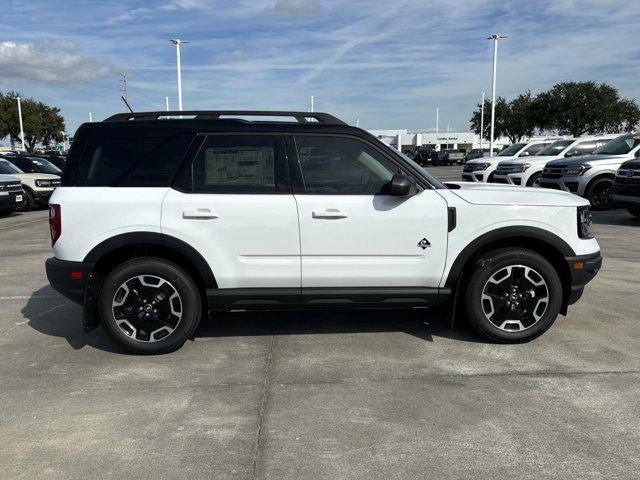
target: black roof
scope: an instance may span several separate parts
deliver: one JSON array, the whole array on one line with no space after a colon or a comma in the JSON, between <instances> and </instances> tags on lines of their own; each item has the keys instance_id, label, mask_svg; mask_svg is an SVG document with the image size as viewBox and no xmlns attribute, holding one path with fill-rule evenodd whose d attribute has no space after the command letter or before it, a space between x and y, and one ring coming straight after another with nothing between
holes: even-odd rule
<instances>
[{"instance_id":1,"label":"black roof","mask_svg":"<svg viewBox=\"0 0 640 480\"><path fill-rule=\"evenodd\" d=\"M320 112L270 111L227 110L205 111L195 111L166 111L122 113L109 117L102 122L85 123L80 126L75 137L92 136L103 137L112 135L133 136L163 136L173 134L195 132L276 132L293 132L297 133L308 132L349 133L361 136L371 136L360 128L350 126L341 120L329 114ZM283 117L283 120L248 120L241 117Z\"/></svg>"}]
</instances>

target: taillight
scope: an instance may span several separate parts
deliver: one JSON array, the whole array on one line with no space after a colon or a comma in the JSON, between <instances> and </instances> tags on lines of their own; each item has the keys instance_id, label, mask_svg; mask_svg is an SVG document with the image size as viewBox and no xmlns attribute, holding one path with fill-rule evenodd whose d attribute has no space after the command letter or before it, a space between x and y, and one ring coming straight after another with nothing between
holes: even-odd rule
<instances>
[{"instance_id":1,"label":"taillight","mask_svg":"<svg viewBox=\"0 0 640 480\"><path fill-rule=\"evenodd\" d=\"M58 204L49 204L49 221L52 246L53 246L61 234L61 206Z\"/></svg>"}]
</instances>

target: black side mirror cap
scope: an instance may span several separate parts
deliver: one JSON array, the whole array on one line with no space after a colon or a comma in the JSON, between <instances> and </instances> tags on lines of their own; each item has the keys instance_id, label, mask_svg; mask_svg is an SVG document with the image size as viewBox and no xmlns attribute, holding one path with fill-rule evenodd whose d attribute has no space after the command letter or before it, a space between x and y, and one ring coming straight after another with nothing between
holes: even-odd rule
<instances>
[{"instance_id":1,"label":"black side mirror cap","mask_svg":"<svg viewBox=\"0 0 640 480\"><path fill-rule=\"evenodd\" d=\"M414 195L417 191L417 187L415 179L411 177L404 175L394 175L391 180L390 195L393 196L406 197Z\"/></svg>"}]
</instances>

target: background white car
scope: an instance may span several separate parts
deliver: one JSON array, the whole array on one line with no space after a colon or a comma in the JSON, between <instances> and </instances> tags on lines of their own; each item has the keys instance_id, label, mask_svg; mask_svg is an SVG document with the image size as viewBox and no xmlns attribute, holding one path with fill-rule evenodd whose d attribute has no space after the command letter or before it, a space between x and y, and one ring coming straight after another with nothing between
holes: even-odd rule
<instances>
[{"instance_id":1,"label":"background white car","mask_svg":"<svg viewBox=\"0 0 640 480\"><path fill-rule=\"evenodd\" d=\"M468 161L464 166L462 176L462 181L481 182L487 182L492 180L492 175L501 161L534 156L553 141L549 139L542 139L540 140L532 140L513 144L503 150L495 156L484 158L480 158Z\"/></svg>"},{"instance_id":2,"label":"background white car","mask_svg":"<svg viewBox=\"0 0 640 480\"><path fill-rule=\"evenodd\" d=\"M502 161L498 165L492 180L495 183L503 183L522 186L533 186L538 187L544 166L550 161L558 159L591 154L597 149L616 137L618 135L605 135L601 136L588 136L577 138L557 140L543 149L534 156L518 158Z\"/></svg>"}]
</instances>

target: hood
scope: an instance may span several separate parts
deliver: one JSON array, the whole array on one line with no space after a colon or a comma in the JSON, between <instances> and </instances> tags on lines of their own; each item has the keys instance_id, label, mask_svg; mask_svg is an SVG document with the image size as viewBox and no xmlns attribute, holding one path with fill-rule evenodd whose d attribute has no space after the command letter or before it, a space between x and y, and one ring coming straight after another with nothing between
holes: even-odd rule
<instances>
[{"instance_id":1,"label":"hood","mask_svg":"<svg viewBox=\"0 0 640 480\"><path fill-rule=\"evenodd\" d=\"M585 199L564 191L540 188L525 187L500 184L468 182L444 182L450 188L453 193L470 203L480 205L538 206L564 206L569 207L588 206L589 202Z\"/></svg>"},{"instance_id":2,"label":"hood","mask_svg":"<svg viewBox=\"0 0 640 480\"><path fill-rule=\"evenodd\" d=\"M16 174L13 176L23 179L38 179L55 180L59 180L60 176L52 174L40 173L25 173L21 174Z\"/></svg>"},{"instance_id":3,"label":"hood","mask_svg":"<svg viewBox=\"0 0 640 480\"><path fill-rule=\"evenodd\" d=\"M527 163L538 165L547 163L554 160L564 158L560 155L556 155L552 156L534 156L513 158L506 161L500 162L506 164L512 164L519 165Z\"/></svg>"},{"instance_id":4,"label":"hood","mask_svg":"<svg viewBox=\"0 0 640 480\"><path fill-rule=\"evenodd\" d=\"M476 164L491 163L495 163L507 160L511 160L515 157L509 156L504 156L502 157L495 156L491 157L482 157L470 160L467 161L466 164Z\"/></svg>"},{"instance_id":5,"label":"hood","mask_svg":"<svg viewBox=\"0 0 640 480\"><path fill-rule=\"evenodd\" d=\"M20 183L20 179L17 176L13 175L4 174L0 174L0 182L13 182Z\"/></svg>"},{"instance_id":6,"label":"hood","mask_svg":"<svg viewBox=\"0 0 640 480\"><path fill-rule=\"evenodd\" d=\"M548 162L547 165L551 166L578 165L585 164L602 161L619 162L623 161L627 155L595 155L591 155L575 156L574 157L562 158Z\"/></svg>"},{"instance_id":7,"label":"hood","mask_svg":"<svg viewBox=\"0 0 640 480\"><path fill-rule=\"evenodd\" d=\"M620 168L627 169L636 169L634 170L640 169L640 159L634 159L626 161L625 162L621 164Z\"/></svg>"}]
</instances>

